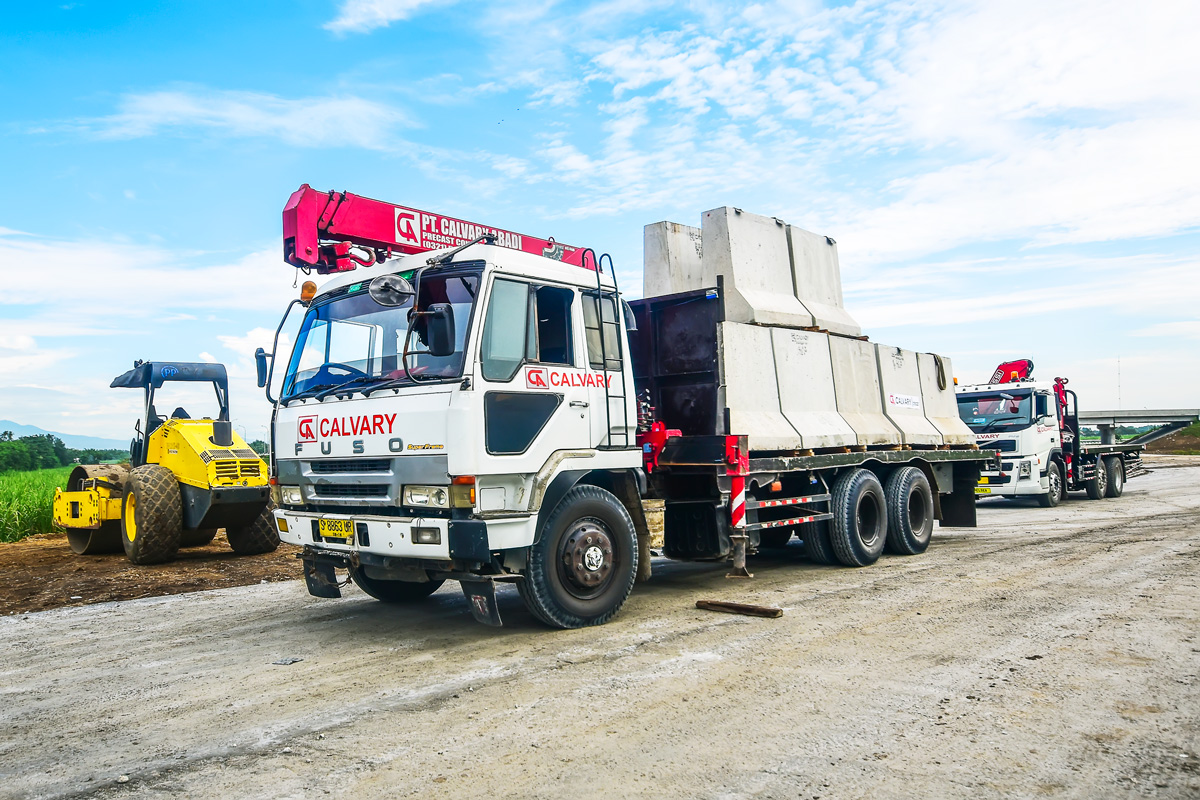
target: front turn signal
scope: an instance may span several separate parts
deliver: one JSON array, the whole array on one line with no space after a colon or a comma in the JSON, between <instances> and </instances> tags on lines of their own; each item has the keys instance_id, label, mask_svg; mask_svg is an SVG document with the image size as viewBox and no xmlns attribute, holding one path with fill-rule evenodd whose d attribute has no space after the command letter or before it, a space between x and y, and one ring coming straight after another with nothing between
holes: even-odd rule
<instances>
[{"instance_id":1,"label":"front turn signal","mask_svg":"<svg viewBox=\"0 0 1200 800\"><path fill-rule=\"evenodd\" d=\"M454 508L473 508L476 503L476 481L475 476L453 476L450 491L450 506Z\"/></svg>"}]
</instances>

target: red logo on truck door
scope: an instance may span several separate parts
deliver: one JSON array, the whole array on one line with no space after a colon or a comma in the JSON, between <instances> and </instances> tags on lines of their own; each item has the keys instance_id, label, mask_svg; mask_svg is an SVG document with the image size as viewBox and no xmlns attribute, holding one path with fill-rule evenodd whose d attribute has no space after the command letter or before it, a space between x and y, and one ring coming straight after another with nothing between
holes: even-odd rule
<instances>
[{"instance_id":1,"label":"red logo on truck door","mask_svg":"<svg viewBox=\"0 0 1200 800\"><path fill-rule=\"evenodd\" d=\"M591 387L605 387L611 384L612 375L603 375L592 372L582 372L578 370L549 368L543 367L526 367L526 383L528 388L539 389L550 389L564 387L586 388Z\"/></svg>"},{"instance_id":2,"label":"red logo on truck door","mask_svg":"<svg viewBox=\"0 0 1200 800\"><path fill-rule=\"evenodd\" d=\"M316 441L320 438L390 434L394 433L394 423L398 414L375 414L324 418L313 416L307 416L298 418L298 441Z\"/></svg>"},{"instance_id":3,"label":"red logo on truck door","mask_svg":"<svg viewBox=\"0 0 1200 800\"><path fill-rule=\"evenodd\" d=\"M298 418L298 441L316 441L316 416L306 416Z\"/></svg>"}]
</instances>

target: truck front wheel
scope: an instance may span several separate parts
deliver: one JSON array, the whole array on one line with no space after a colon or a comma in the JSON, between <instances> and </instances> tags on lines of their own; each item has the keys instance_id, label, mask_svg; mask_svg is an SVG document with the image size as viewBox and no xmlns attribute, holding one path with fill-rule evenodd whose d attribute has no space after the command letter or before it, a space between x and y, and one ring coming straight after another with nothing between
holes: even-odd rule
<instances>
[{"instance_id":1,"label":"truck front wheel","mask_svg":"<svg viewBox=\"0 0 1200 800\"><path fill-rule=\"evenodd\" d=\"M1123 490L1125 479L1125 473L1123 460L1121 456L1109 456L1104 459L1106 466L1107 477L1108 481L1107 490L1107 496L1113 498L1119 497L1123 494Z\"/></svg>"},{"instance_id":2,"label":"truck front wheel","mask_svg":"<svg viewBox=\"0 0 1200 800\"><path fill-rule=\"evenodd\" d=\"M1102 499L1106 497L1108 492L1108 475L1106 467L1105 459L1097 457L1096 461L1094 477L1086 482L1086 488L1088 499L1097 500Z\"/></svg>"},{"instance_id":3,"label":"truck front wheel","mask_svg":"<svg viewBox=\"0 0 1200 800\"><path fill-rule=\"evenodd\" d=\"M902 555L914 555L922 553L927 549L933 532L934 513L932 492L927 478L921 470L912 466L905 466L892 473L888 478L886 488L887 526L886 549L892 553Z\"/></svg>"},{"instance_id":4,"label":"truck front wheel","mask_svg":"<svg viewBox=\"0 0 1200 800\"><path fill-rule=\"evenodd\" d=\"M396 580L377 579L367 576L362 567L352 568L349 571L352 581L363 591L374 599L391 604L404 604L416 602L425 599L437 590L445 580L432 580L425 582L416 582Z\"/></svg>"},{"instance_id":5,"label":"truck front wheel","mask_svg":"<svg viewBox=\"0 0 1200 800\"><path fill-rule=\"evenodd\" d=\"M874 473L862 468L856 468L839 476L833 487L831 506L832 510L831 541L836 558L845 566L867 566L877 561L885 546L888 522L883 487Z\"/></svg>"},{"instance_id":6,"label":"truck front wheel","mask_svg":"<svg viewBox=\"0 0 1200 800\"><path fill-rule=\"evenodd\" d=\"M1047 508L1056 507L1059 503L1062 496L1062 477L1060 468L1057 462L1051 461L1048 466L1047 475L1048 489L1046 493L1037 496L1038 502L1041 507Z\"/></svg>"},{"instance_id":7,"label":"truck front wheel","mask_svg":"<svg viewBox=\"0 0 1200 800\"><path fill-rule=\"evenodd\" d=\"M532 614L549 626L561 628L575 628L603 624L615 616L631 592L637 570L637 547L635 530L629 514L614 495L596 486L579 484L566 493L539 531L538 540L530 549L524 580L517 584L520 594Z\"/></svg>"}]
</instances>

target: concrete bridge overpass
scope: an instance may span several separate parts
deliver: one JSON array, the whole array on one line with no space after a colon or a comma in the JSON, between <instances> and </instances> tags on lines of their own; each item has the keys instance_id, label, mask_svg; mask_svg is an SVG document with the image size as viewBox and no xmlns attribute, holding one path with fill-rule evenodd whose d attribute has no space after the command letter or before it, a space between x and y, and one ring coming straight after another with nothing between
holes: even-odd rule
<instances>
[{"instance_id":1,"label":"concrete bridge overpass","mask_svg":"<svg viewBox=\"0 0 1200 800\"><path fill-rule=\"evenodd\" d=\"M1137 437L1131 441L1144 444L1166 436L1178 430L1200 421L1200 409L1125 409L1115 410L1088 411L1078 415L1080 426L1099 427L1102 443L1115 443L1115 430L1117 426L1126 426L1154 424L1161 427Z\"/></svg>"}]
</instances>

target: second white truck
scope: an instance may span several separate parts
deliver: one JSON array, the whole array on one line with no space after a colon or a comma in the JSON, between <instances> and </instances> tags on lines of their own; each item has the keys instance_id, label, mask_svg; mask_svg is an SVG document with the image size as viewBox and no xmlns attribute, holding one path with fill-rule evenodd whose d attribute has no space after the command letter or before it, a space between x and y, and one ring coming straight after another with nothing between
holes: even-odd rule
<instances>
[{"instance_id":1,"label":"second white truck","mask_svg":"<svg viewBox=\"0 0 1200 800\"><path fill-rule=\"evenodd\" d=\"M1034 497L1044 507L1055 507L1073 490L1083 490L1091 500L1122 495L1126 479L1144 471L1140 458L1142 445L1085 443L1081 440L1076 393L1066 388L1068 381L1064 377L1042 382L1033 379L1033 363L1028 358L999 365L988 384L957 386L956 391L960 417L972 430L980 447L1000 453L999 468L985 469L975 490L977 496Z\"/></svg>"}]
</instances>

